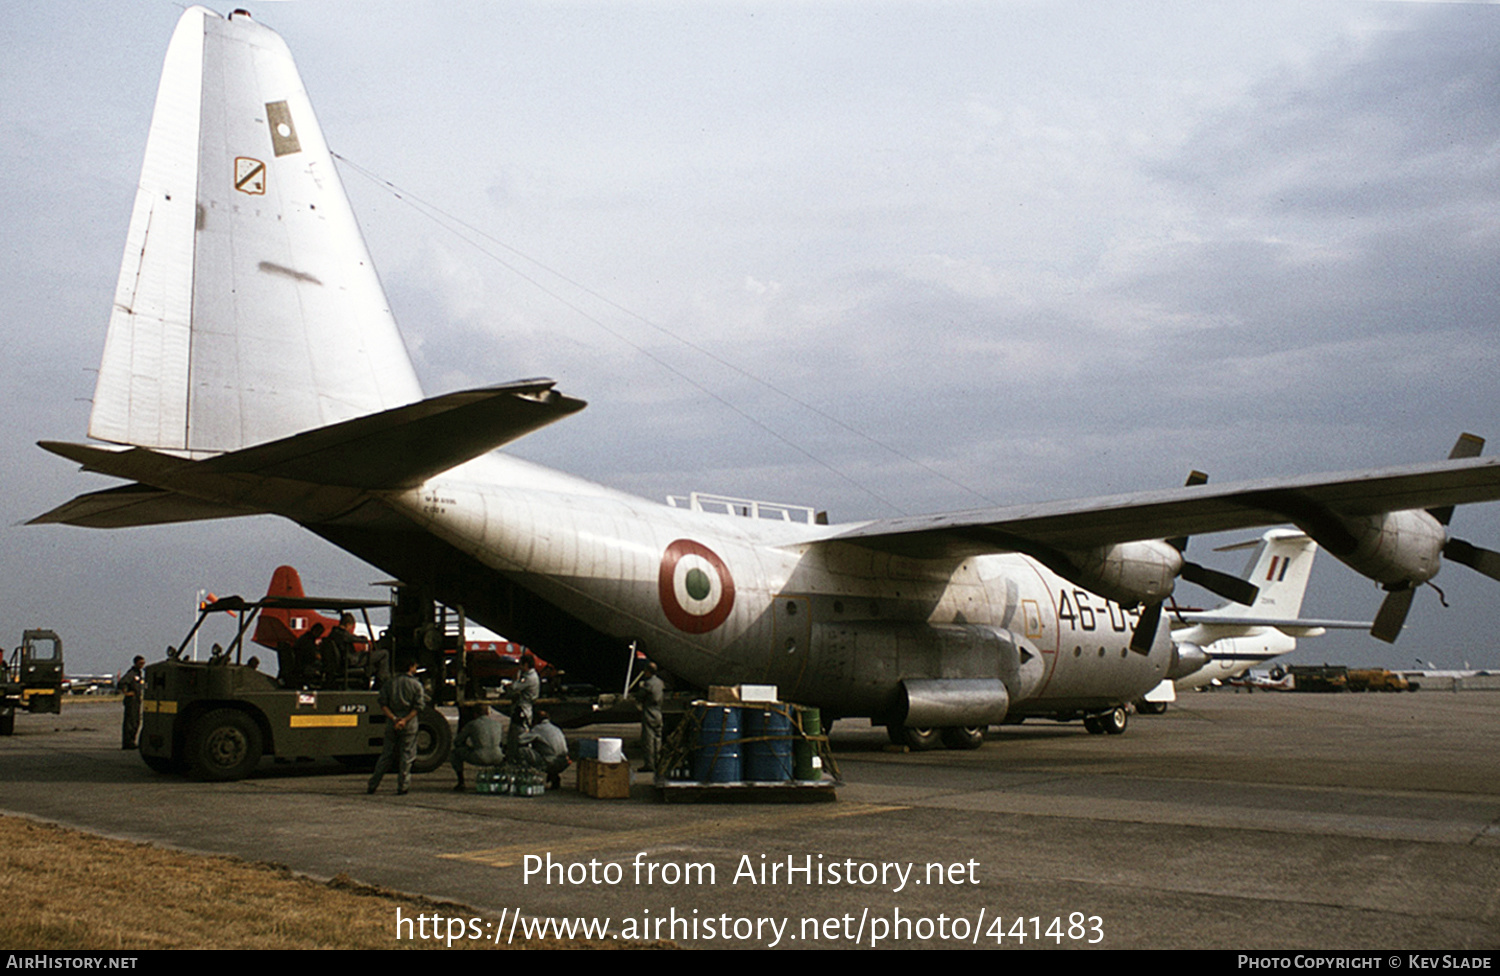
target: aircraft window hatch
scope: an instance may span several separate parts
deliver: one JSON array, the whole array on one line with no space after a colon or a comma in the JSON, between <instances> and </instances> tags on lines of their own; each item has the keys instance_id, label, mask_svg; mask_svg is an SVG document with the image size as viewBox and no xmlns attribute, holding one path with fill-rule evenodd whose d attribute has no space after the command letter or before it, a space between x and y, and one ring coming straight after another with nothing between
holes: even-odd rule
<instances>
[{"instance_id":1,"label":"aircraft window hatch","mask_svg":"<svg viewBox=\"0 0 1500 976\"><path fill-rule=\"evenodd\" d=\"M827 524L827 514L808 506L754 500L706 493L693 492L687 495L667 495L667 503L672 507L701 512L710 512L745 517L811 524Z\"/></svg>"}]
</instances>

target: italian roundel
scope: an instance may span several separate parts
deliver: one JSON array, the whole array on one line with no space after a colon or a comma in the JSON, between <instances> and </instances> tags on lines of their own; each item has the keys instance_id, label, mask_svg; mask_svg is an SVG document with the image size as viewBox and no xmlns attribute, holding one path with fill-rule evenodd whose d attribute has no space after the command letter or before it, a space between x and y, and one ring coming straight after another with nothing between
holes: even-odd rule
<instances>
[{"instance_id":1,"label":"italian roundel","mask_svg":"<svg viewBox=\"0 0 1500 976\"><path fill-rule=\"evenodd\" d=\"M713 552L699 543L679 538L667 547L659 567L659 598L666 616L673 625L685 632L695 634L707 633L724 623L732 610L735 594L733 579L723 561Z\"/></svg>"}]
</instances>

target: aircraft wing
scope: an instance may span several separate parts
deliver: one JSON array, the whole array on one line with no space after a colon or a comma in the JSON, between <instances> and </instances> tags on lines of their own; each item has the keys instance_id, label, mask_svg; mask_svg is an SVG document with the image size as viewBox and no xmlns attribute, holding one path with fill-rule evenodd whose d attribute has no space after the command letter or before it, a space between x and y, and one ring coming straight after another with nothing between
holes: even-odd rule
<instances>
[{"instance_id":1,"label":"aircraft wing","mask_svg":"<svg viewBox=\"0 0 1500 976\"><path fill-rule=\"evenodd\" d=\"M1295 521L1303 525L1327 522L1331 516L1368 516L1396 510L1420 509L1500 499L1500 458L1475 457L1384 469L1214 485L1202 485L1097 498L877 520L829 537L831 541L841 541L902 555L930 558L1010 551L1035 553L1038 549L1081 550L1127 542L1259 527Z\"/></svg>"}]
</instances>

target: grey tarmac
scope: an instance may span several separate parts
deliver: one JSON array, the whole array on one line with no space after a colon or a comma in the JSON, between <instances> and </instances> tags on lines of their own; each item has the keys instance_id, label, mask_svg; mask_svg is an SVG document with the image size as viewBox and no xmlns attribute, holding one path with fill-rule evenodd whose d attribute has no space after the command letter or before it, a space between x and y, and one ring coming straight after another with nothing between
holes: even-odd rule
<instances>
[{"instance_id":1,"label":"grey tarmac","mask_svg":"<svg viewBox=\"0 0 1500 976\"><path fill-rule=\"evenodd\" d=\"M206 784L154 774L115 741L119 704L69 701L61 716L18 714L16 736L0 740L0 810L115 837L282 864L319 879L342 873L370 884L459 902L492 913L598 918L687 944L762 946L847 948L871 943L885 925L885 946L1183 948L1496 949L1500 940L1500 692L1423 693L1395 695L1191 694L1160 716L1134 716L1124 736L1088 736L1079 725L1038 723L993 730L978 751L886 752L884 731L846 720L834 728L834 749L846 780L837 803L800 805L662 805L638 782L629 801L596 801L568 790L529 800L452 793L449 770L415 778L410 796L364 795L365 774L319 763L264 764L240 783ZM636 728L614 725L580 734L623 734L631 747ZM676 932L641 930L675 922Z\"/></svg>"}]
</instances>

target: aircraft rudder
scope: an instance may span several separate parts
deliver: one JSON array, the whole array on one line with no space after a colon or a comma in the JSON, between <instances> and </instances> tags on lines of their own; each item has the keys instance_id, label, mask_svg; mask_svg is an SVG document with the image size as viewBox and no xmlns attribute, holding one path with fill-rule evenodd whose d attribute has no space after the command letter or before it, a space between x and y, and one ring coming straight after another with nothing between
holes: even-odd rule
<instances>
[{"instance_id":1,"label":"aircraft rudder","mask_svg":"<svg viewBox=\"0 0 1500 976\"><path fill-rule=\"evenodd\" d=\"M180 449L186 448L188 376L192 295L192 263L205 24L218 15L198 5L183 12L168 44L156 96L91 411L88 434L98 440L153 448Z\"/></svg>"}]
</instances>

